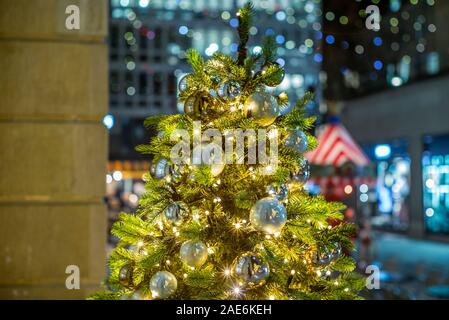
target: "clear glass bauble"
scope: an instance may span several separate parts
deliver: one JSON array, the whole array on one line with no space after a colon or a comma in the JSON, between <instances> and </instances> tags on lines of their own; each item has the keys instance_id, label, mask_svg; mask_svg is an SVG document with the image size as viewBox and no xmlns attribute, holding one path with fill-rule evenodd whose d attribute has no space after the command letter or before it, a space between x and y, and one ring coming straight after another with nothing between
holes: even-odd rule
<instances>
[{"instance_id":1,"label":"clear glass bauble","mask_svg":"<svg viewBox=\"0 0 449 320\"><path fill-rule=\"evenodd\" d=\"M280 201L274 197L267 197L257 201L251 209L250 212L250 221L253 227L257 230L265 232L269 234L273 234L281 231L285 224L287 220L287 214L286 209Z\"/></svg>"},{"instance_id":2,"label":"clear glass bauble","mask_svg":"<svg viewBox=\"0 0 449 320\"><path fill-rule=\"evenodd\" d=\"M207 247L202 241L189 240L185 242L181 245L180 252L180 257L183 262L188 266L197 268L201 266L206 262L208 254Z\"/></svg>"},{"instance_id":3,"label":"clear glass bauble","mask_svg":"<svg viewBox=\"0 0 449 320\"><path fill-rule=\"evenodd\" d=\"M153 275L150 281L150 289L152 293L153 298L157 298L164 299L170 296L176 291L177 287L177 280L175 276L171 273L167 271L160 271Z\"/></svg>"}]
</instances>

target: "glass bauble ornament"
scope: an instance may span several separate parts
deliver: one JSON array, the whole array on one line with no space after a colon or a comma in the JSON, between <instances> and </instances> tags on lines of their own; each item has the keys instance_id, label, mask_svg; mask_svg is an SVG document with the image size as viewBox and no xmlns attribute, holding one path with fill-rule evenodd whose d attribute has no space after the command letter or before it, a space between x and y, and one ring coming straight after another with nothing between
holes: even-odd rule
<instances>
[{"instance_id":1,"label":"glass bauble ornament","mask_svg":"<svg viewBox=\"0 0 449 320\"><path fill-rule=\"evenodd\" d=\"M179 92L182 93L186 91L188 87L188 78L192 76L190 74L186 74L179 80L178 87Z\"/></svg>"},{"instance_id":2,"label":"glass bauble ornament","mask_svg":"<svg viewBox=\"0 0 449 320\"><path fill-rule=\"evenodd\" d=\"M303 131L299 130L291 130L288 136L285 141L285 146L291 148L300 153L303 153L307 151L308 146L308 142L306 134Z\"/></svg>"},{"instance_id":3,"label":"glass bauble ornament","mask_svg":"<svg viewBox=\"0 0 449 320\"><path fill-rule=\"evenodd\" d=\"M271 87L275 87L281 84L285 77L285 70L277 63L271 63L273 64L268 64L263 67L262 69L262 73L266 72L271 65L273 65L277 66L280 70L274 75L271 78L266 80L265 83L267 86Z\"/></svg>"},{"instance_id":4,"label":"glass bauble ornament","mask_svg":"<svg viewBox=\"0 0 449 320\"><path fill-rule=\"evenodd\" d=\"M208 254L207 247L202 241L189 240L185 242L181 245L180 252L180 257L183 262L188 266L197 268L201 266L206 262Z\"/></svg>"},{"instance_id":5,"label":"glass bauble ornament","mask_svg":"<svg viewBox=\"0 0 449 320\"><path fill-rule=\"evenodd\" d=\"M282 201L286 199L288 195L288 189L286 185L284 184L279 185L269 184L266 189L268 194L271 196L275 197L280 201Z\"/></svg>"},{"instance_id":6,"label":"glass bauble ornament","mask_svg":"<svg viewBox=\"0 0 449 320\"><path fill-rule=\"evenodd\" d=\"M165 158L161 158L155 162L153 162L150 168L150 173L152 177L158 180L160 180L166 177L170 172L170 167L169 160Z\"/></svg>"},{"instance_id":7,"label":"glass bauble ornament","mask_svg":"<svg viewBox=\"0 0 449 320\"><path fill-rule=\"evenodd\" d=\"M213 97L209 93L205 92L198 92L200 93L193 94L187 98L184 104L184 112L192 118L197 119L211 111L213 107Z\"/></svg>"},{"instance_id":8,"label":"glass bauble ornament","mask_svg":"<svg viewBox=\"0 0 449 320\"><path fill-rule=\"evenodd\" d=\"M287 220L287 214L286 209L279 200L274 197L267 197L257 201L251 209L250 212L250 221L253 227L258 230L265 232L269 234L273 234L281 231Z\"/></svg>"},{"instance_id":9,"label":"glass bauble ornament","mask_svg":"<svg viewBox=\"0 0 449 320\"><path fill-rule=\"evenodd\" d=\"M230 80L223 83L222 83L218 89L218 94L221 99L228 102L236 100L241 93L241 88L240 84L236 81L234 81Z\"/></svg>"},{"instance_id":10,"label":"glass bauble ornament","mask_svg":"<svg viewBox=\"0 0 449 320\"><path fill-rule=\"evenodd\" d=\"M179 201L171 203L166 209L164 214L167 220L173 223L178 224L182 223L182 222L188 215L189 210L187 206L182 202L180 201Z\"/></svg>"},{"instance_id":11,"label":"glass bauble ornament","mask_svg":"<svg viewBox=\"0 0 449 320\"><path fill-rule=\"evenodd\" d=\"M262 260L259 256L251 252L247 252L238 257L233 263L233 275L244 285L250 287L256 287L264 284L270 274L270 270L268 264Z\"/></svg>"},{"instance_id":12,"label":"glass bauble ornament","mask_svg":"<svg viewBox=\"0 0 449 320\"><path fill-rule=\"evenodd\" d=\"M170 296L176 291L177 287L177 280L175 276L171 273L167 271L160 271L153 275L150 281L150 289L152 293L153 298L157 298L164 299Z\"/></svg>"},{"instance_id":13,"label":"glass bauble ornament","mask_svg":"<svg viewBox=\"0 0 449 320\"><path fill-rule=\"evenodd\" d=\"M192 164L195 166L209 166L211 171L211 175L215 177L221 174L224 169L225 165L224 154L223 150L221 146L213 142L208 143L202 142L200 145L195 147L193 151Z\"/></svg>"},{"instance_id":14,"label":"glass bauble ornament","mask_svg":"<svg viewBox=\"0 0 449 320\"><path fill-rule=\"evenodd\" d=\"M255 92L246 99L244 106L244 111L247 117L253 117L258 124L262 126L268 126L272 124L276 119L279 114L279 107L276 98L270 94L265 92Z\"/></svg>"},{"instance_id":15,"label":"glass bauble ornament","mask_svg":"<svg viewBox=\"0 0 449 320\"><path fill-rule=\"evenodd\" d=\"M295 173L291 175L291 180L294 182L304 183L309 179L310 175L310 167L309 163L307 159L303 158L301 161L300 167L298 171L298 172Z\"/></svg>"},{"instance_id":16,"label":"glass bauble ornament","mask_svg":"<svg viewBox=\"0 0 449 320\"><path fill-rule=\"evenodd\" d=\"M321 264L319 265L325 266L329 265L333 260L339 258L342 254L342 249L340 245L341 244L336 243L334 247L330 248L329 246L324 246L318 249L316 255L316 263Z\"/></svg>"},{"instance_id":17,"label":"glass bauble ornament","mask_svg":"<svg viewBox=\"0 0 449 320\"><path fill-rule=\"evenodd\" d=\"M120 269L118 277L121 284L125 286L128 286L132 284L132 274L133 270L132 266L128 265L125 265Z\"/></svg>"}]
</instances>

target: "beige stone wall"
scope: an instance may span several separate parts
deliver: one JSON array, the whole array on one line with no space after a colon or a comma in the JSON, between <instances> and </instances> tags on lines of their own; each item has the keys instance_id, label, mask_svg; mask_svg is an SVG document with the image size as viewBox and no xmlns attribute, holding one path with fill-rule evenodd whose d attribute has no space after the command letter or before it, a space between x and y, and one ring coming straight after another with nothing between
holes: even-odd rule
<instances>
[{"instance_id":1,"label":"beige stone wall","mask_svg":"<svg viewBox=\"0 0 449 320\"><path fill-rule=\"evenodd\" d=\"M104 195L107 154L107 132L101 122L107 111L107 59L107 47L105 41L107 33L107 0L0 0L0 241L0 299L71 299L82 298L99 288L99 284L106 274L105 252L106 230L106 213L102 200ZM66 30L65 25L65 9L70 3L80 7L81 30ZM66 277L65 270L68 265L76 265L80 267L81 290L68 290L65 286Z\"/></svg>"}]
</instances>

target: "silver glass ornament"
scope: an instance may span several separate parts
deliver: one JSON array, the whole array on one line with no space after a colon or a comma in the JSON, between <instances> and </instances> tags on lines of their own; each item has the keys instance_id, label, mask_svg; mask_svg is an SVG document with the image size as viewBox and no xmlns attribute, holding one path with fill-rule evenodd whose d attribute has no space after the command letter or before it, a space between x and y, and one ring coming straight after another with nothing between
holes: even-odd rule
<instances>
[{"instance_id":1,"label":"silver glass ornament","mask_svg":"<svg viewBox=\"0 0 449 320\"><path fill-rule=\"evenodd\" d=\"M309 179L310 175L310 167L309 163L307 159L304 158L301 160L301 164L299 169L298 172L295 173L291 175L291 180L294 182L304 183Z\"/></svg>"},{"instance_id":2,"label":"silver glass ornament","mask_svg":"<svg viewBox=\"0 0 449 320\"><path fill-rule=\"evenodd\" d=\"M157 298L164 299L170 296L176 291L177 287L177 280L175 276L171 273L167 271L160 271L153 275L150 281L150 289L152 293L153 298Z\"/></svg>"},{"instance_id":3,"label":"silver glass ornament","mask_svg":"<svg viewBox=\"0 0 449 320\"><path fill-rule=\"evenodd\" d=\"M308 142L306 134L303 131L299 130L291 130L285 142L285 146L291 148L300 153L303 153L307 151L308 146Z\"/></svg>"},{"instance_id":4,"label":"silver glass ornament","mask_svg":"<svg viewBox=\"0 0 449 320\"><path fill-rule=\"evenodd\" d=\"M324 246L318 249L316 255L316 262L322 266L326 266L330 264L332 260L339 258L342 254L342 249L340 245L341 244L336 243L334 247L330 248L329 246Z\"/></svg>"},{"instance_id":5,"label":"silver glass ornament","mask_svg":"<svg viewBox=\"0 0 449 320\"><path fill-rule=\"evenodd\" d=\"M218 93L219 97L225 101L232 101L236 100L241 93L241 88L240 84L236 81L234 81L230 80L223 83L222 83L218 89Z\"/></svg>"},{"instance_id":6,"label":"silver glass ornament","mask_svg":"<svg viewBox=\"0 0 449 320\"><path fill-rule=\"evenodd\" d=\"M182 202L178 201L170 204L166 209L164 214L166 219L176 224L180 224L188 215L189 209L188 211L188 207Z\"/></svg>"},{"instance_id":7,"label":"silver glass ornament","mask_svg":"<svg viewBox=\"0 0 449 320\"><path fill-rule=\"evenodd\" d=\"M265 92L255 92L247 98L244 104L244 112L247 117L253 117L258 124L262 126L268 126L272 124L276 119L279 115L279 107L276 98L270 94Z\"/></svg>"},{"instance_id":8,"label":"silver glass ornament","mask_svg":"<svg viewBox=\"0 0 449 320\"><path fill-rule=\"evenodd\" d=\"M258 230L265 232L269 234L273 234L281 231L287 220L287 214L286 209L279 200L274 197L267 197L257 201L251 209L250 212L250 221L253 227Z\"/></svg>"},{"instance_id":9,"label":"silver glass ornament","mask_svg":"<svg viewBox=\"0 0 449 320\"><path fill-rule=\"evenodd\" d=\"M180 252L180 257L183 262L187 265L191 267L195 267L197 268L201 266L206 262L208 254L207 247L202 241L189 240L185 242L181 245Z\"/></svg>"},{"instance_id":10,"label":"silver glass ornament","mask_svg":"<svg viewBox=\"0 0 449 320\"><path fill-rule=\"evenodd\" d=\"M275 197L280 201L282 201L286 199L288 195L288 189L286 185L284 184L282 184L279 186L272 184L270 185L268 185L266 189L268 194L271 196Z\"/></svg>"},{"instance_id":11,"label":"silver glass ornament","mask_svg":"<svg viewBox=\"0 0 449 320\"><path fill-rule=\"evenodd\" d=\"M179 80L178 87L179 92L182 93L187 90L188 86L188 79L191 75L190 74L186 74Z\"/></svg>"},{"instance_id":12,"label":"silver glass ornament","mask_svg":"<svg viewBox=\"0 0 449 320\"><path fill-rule=\"evenodd\" d=\"M259 256L251 252L247 252L238 257L234 262L232 268L233 274L242 284L251 288L252 287L263 285L267 279L270 273L270 270L268 264L262 260Z\"/></svg>"},{"instance_id":13,"label":"silver glass ornament","mask_svg":"<svg viewBox=\"0 0 449 320\"><path fill-rule=\"evenodd\" d=\"M118 277L119 277L119 281L122 285L126 286L130 286L128 285L132 284L132 267L128 265L125 265L120 269Z\"/></svg>"},{"instance_id":14,"label":"silver glass ornament","mask_svg":"<svg viewBox=\"0 0 449 320\"><path fill-rule=\"evenodd\" d=\"M157 161L152 163L152 164L150 168L150 173L152 177L158 180L160 180L166 177L170 172L170 167L169 160L165 158L162 158Z\"/></svg>"}]
</instances>

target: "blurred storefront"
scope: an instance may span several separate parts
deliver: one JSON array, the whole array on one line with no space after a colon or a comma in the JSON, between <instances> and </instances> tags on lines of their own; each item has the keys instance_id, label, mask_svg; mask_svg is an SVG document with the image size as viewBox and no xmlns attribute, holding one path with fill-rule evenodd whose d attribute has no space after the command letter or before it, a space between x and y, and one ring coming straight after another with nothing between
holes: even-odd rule
<instances>
[{"instance_id":1,"label":"blurred storefront","mask_svg":"<svg viewBox=\"0 0 449 320\"><path fill-rule=\"evenodd\" d=\"M106 193L105 200L108 210L108 226L109 232L113 223L118 220L118 214L121 212L135 212L138 206L140 196L145 192L144 179L144 175L149 172L150 165L150 161L142 160L122 160L108 161L108 168L106 178ZM115 238L111 235L108 242L115 243Z\"/></svg>"}]
</instances>

